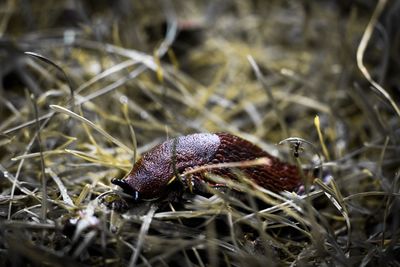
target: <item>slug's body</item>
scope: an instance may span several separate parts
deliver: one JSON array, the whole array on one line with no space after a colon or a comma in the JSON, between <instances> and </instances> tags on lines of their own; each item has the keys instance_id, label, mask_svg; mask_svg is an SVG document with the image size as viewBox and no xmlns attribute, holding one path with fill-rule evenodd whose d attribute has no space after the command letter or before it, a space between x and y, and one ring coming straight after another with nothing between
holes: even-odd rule
<instances>
[{"instance_id":1,"label":"slug's body","mask_svg":"<svg viewBox=\"0 0 400 267\"><path fill-rule=\"evenodd\" d=\"M259 185L272 191L277 192L285 190L292 191L296 189L301 183L301 177L296 166L282 162L252 143L241 138L227 133L218 133L214 134L204 133L184 136L169 140L155 147L143 155L141 159L137 161L128 175L125 180L113 180L112 182L122 187L128 193L132 193L135 199L147 199L156 198L162 196L176 173L181 174L191 168L213 164L238 162L252 160L263 157L269 158L268 165L261 165L246 167L239 167L249 178ZM235 175L227 168L223 168L217 169L213 168L206 171L214 174L231 179L235 179ZM204 173L194 173L192 179L202 182L206 179Z\"/></svg>"}]
</instances>

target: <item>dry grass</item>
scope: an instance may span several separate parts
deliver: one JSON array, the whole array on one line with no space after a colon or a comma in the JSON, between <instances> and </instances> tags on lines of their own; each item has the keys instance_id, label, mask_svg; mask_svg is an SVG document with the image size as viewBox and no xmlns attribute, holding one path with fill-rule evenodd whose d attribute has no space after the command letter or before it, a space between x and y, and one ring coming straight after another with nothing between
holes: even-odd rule
<instances>
[{"instance_id":1,"label":"dry grass","mask_svg":"<svg viewBox=\"0 0 400 267\"><path fill-rule=\"evenodd\" d=\"M400 92L399 18L400 4L394 1L337 1L147 1L57 1L27 1L7 0L0 4L0 180L0 266L284 266L400 266L400 200L400 145L398 104ZM113 178L122 178L138 156L166 138L196 132L211 132L227 131L252 141L271 153L290 160L298 140L302 142L296 163L323 168L323 178L333 177L327 184L316 178L313 191L306 195L290 193L275 194L246 181L229 185L242 190L243 194L215 192L209 197L185 193L179 201L133 203L109 182Z\"/></svg>"}]
</instances>

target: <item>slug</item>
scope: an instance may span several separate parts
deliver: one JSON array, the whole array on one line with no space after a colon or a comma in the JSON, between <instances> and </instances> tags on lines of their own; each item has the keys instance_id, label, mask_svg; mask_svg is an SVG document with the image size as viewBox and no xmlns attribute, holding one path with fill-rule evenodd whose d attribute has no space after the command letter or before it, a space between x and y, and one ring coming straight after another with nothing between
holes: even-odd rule
<instances>
[{"instance_id":1,"label":"slug","mask_svg":"<svg viewBox=\"0 0 400 267\"><path fill-rule=\"evenodd\" d=\"M252 143L237 136L227 133L199 133L179 137L166 141L156 146L144 154L135 164L124 180L113 179L112 183L118 185L135 200L154 199L165 195L168 186L174 177L176 173L181 174L191 168L213 164L238 162L252 160L263 157L269 158L268 165L260 165L244 167L239 167L252 181L261 186L274 192L278 192L286 190L293 191L297 189L301 184L301 176L296 166L281 161L277 158L271 155ZM235 179L235 175L231 172L229 168L223 168L217 169L213 168L206 171L230 179ZM191 176L195 186L202 182L207 182L204 173L195 173Z\"/></svg>"}]
</instances>

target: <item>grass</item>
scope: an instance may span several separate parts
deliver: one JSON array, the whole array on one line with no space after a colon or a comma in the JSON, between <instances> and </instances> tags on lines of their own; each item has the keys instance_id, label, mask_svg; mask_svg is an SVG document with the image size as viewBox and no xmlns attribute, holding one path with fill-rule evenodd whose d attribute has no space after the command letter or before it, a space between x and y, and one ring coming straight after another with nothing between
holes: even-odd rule
<instances>
[{"instance_id":1,"label":"grass","mask_svg":"<svg viewBox=\"0 0 400 267\"><path fill-rule=\"evenodd\" d=\"M397 21L400 5L394 1L355 1L350 4L333 1L222 1L217 4L195 1L130 2L84 1L69 7L63 3L35 2L21 6L14 0L0 4L0 78L0 266L353 266L400 265L399 166L399 66ZM254 184L238 172L239 182L223 181L238 191L224 192L215 189L210 196L197 195L188 191L174 201L156 201L136 203L110 183L111 179L124 177L138 157L155 145L171 137L197 132L213 132L226 131L246 138L273 154L299 165L322 169L308 194L271 192Z\"/></svg>"}]
</instances>

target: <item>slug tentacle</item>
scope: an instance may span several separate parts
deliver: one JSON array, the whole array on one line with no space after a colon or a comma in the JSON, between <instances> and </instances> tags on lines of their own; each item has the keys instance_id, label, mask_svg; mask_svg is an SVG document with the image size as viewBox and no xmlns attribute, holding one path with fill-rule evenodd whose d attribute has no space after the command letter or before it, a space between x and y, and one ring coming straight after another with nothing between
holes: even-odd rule
<instances>
[{"instance_id":1,"label":"slug tentacle","mask_svg":"<svg viewBox=\"0 0 400 267\"><path fill-rule=\"evenodd\" d=\"M115 178L111 180L111 184L112 183L119 186L123 189L123 191L131 195L134 201L140 200L140 195L138 191L134 190L133 189L125 180L115 179Z\"/></svg>"},{"instance_id":2,"label":"slug tentacle","mask_svg":"<svg viewBox=\"0 0 400 267\"><path fill-rule=\"evenodd\" d=\"M301 183L301 177L296 166L281 161L250 142L239 137L228 133L217 133L215 134L203 133L184 136L169 140L155 147L143 155L141 159L136 162L126 179L122 180L113 180L112 182L122 187L125 192L135 195L137 201L139 198L146 199L158 198L166 194L171 180L175 176L175 172L181 174L189 168L211 164L238 162L252 160L264 157L270 159L269 164L246 167L239 167L249 178L259 185L272 191L277 192L285 190L292 191L297 189ZM221 168L219 169L210 169L209 172L230 179L235 179L234 173L228 168ZM195 174L192 179L198 179L208 183L203 172Z\"/></svg>"}]
</instances>

